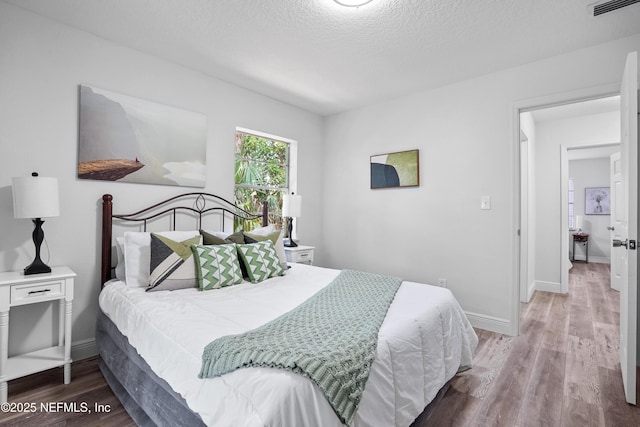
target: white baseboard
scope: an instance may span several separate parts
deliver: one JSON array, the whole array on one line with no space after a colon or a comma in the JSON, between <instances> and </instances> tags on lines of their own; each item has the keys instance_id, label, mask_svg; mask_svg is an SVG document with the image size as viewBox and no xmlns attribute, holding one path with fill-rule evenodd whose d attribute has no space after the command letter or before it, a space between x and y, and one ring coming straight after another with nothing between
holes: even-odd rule
<instances>
[{"instance_id":1,"label":"white baseboard","mask_svg":"<svg viewBox=\"0 0 640 427\"><path fill-rule=\"evenodd\" d=\"M71 350L71 357L74 361L83 359L94 356L98 354L97 346L94 338L89 338L72 343Z\"/></svg>"},{"instance_id":2,"label":"white baseboard","mask_svg":"<svg viewBox=\"0 0 640 427\"><path fill-rule=\"evenodd\" d=\"M473 313L469 312L465 312L466 315L470 322L473 327L507 335L511 335L511 325L509 320L507 319Z\"/></svg>"},{"instance_id":3,"label":"white baseboard","mask_svg":"<svg viewBox=\"0 0 640 427\"><path fill-rule=\"evenodd\" d=\"M611 259L610 257L590 256L589 257L589 263L596 263L609 264L611 263ZM571 264L578 263L583 263L585 262L584 257L582 257L577 260L573 262L570 261Z\"/></svg>"},{"instance_id":4,"label":"white baseboard","mask_svg":"<svg viewBox=\"0 0 640 427\"><path fill-rule=\"evenodd\" d=\"M562 293L562 291L561 284L559 283L554 282L536 281L535 284L535 290L550 292L558 293Z\"/></svg>"},{"instance_id":5,"label":"white baseboard","mask_svg":"<svg viewBox=\"0 0 640 427\"><path fill-rule=\"evenodd\" d=\"M611 259L608 257L604 257L590 256L589 259L589 263L594 263L611 264Z\"/></svg>"},{"instance_id":6,"label":"white baseboard","mask_svg":"<svg viewBox=\"0 0 640 427\"><path fill-rule=\"evenodd\" d=\"M527 287L527 297L526 301L529 302L531 299L536 289L536 283L534 279Z\"/></svg>"}]
</instances>

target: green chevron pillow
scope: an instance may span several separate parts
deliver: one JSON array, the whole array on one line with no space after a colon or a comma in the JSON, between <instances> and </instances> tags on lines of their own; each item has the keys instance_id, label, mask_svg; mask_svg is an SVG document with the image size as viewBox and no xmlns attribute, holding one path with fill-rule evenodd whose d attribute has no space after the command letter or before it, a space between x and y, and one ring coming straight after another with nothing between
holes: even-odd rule
<instances>
[{"instance_id":1,"label":"green chevron pillow","mask_svg":"<svg viewBox=\"0 0 640 427\"><path fill-rule=\"evenodd\" d=\"M210 290L241 283L243 279L239 263L235 244L211 245L210 246L192 245L191 248L196 259L196 269L199 287L200 290Z\"/></svg>"},{"instance_id":2,"label":"green chevron pillow","mask_svg":"<svg viewBox=\"0 0 640 427\"><path fill-rule=\"evenodd\" d=\"M270 239L251 244L237 245L237 250L241 260L246 268L249 278L252 283L256 283L271 277L284 275L284 270L281 264L273 243Z\"/></svg>"}]
</instances>

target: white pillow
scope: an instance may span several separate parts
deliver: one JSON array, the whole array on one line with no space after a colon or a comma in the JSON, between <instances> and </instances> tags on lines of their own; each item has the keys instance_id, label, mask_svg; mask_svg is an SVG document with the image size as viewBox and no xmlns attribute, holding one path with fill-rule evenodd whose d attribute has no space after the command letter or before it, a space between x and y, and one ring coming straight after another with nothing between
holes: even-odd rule
<instances>
[{"instance_id":1,"label":"white pillow","mask_svg":"<svg viewBox=\"0 0 640 427\"><path fill-rule=\"evenodd\" d=\"M266 235L270 234L277 230L275 230L275 228L274 224L269 224L266 226L257 228L250 231L248 231L248 233L265 236Z\"/></svg>"},{"instance_id":2,"label":"white pillow","mask_svg":"<svg viewBox=\"0 0 640 427\"><path fill-rule=\"evenodd\" d=\"M126 273L124 255L124 237L116 237L116 247L117 261L115 269L115 275L117 279L122 281L126 281Z\"/></svg>"},{"instance_id":3,"label":"white pillow","mask_svg":"<svg viewBox=\"0 0 640 427\"><path fill-rule=\"evenodd\" d=\"M125 277L127 286L138 287L147 287L149 283L150 273L150 246L151 238L149 232L124 232L124 243ZM155 233L176 241L183 241L193 237L199 236L199 231L167 231Z\"/></svg>"},{"instance_id":4,"label":"white pillow","mask_svg":"<svg viewBox=\"0 0 640 427\"><path fill-rule=\"evenodd\" d=\"M280 260L282 265L286 268L287 264L286 255L284 248L283 237L284 230L281 230L278 238L275 245L276 252Z\"/></svg>"}]
</instances>

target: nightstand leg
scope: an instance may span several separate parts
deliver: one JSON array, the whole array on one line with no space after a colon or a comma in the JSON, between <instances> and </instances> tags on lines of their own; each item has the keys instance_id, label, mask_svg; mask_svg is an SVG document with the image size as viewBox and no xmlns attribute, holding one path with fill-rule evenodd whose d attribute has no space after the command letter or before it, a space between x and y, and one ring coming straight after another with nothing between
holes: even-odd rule
<instances>
[{"instance_id":1,"label":"nightstand leg","mask_svg":"<svg viewBox=\"0 0 640 427\"><path fill-rule=\"evenodd\" d=\"M65 329L64 338L64 354L65 358L64 373L64 384L69 384L71 381L71 359L70 355L71 345L71 335L72 313L72 301L65 301L65 314L64 331Z\"/></svg>"},{"instance_id":2,"label":"nightstand leg","mask_svg":"<svg viewBox=\"0 0 640 427\"><path fill-rule=\"evenodd\" d=\"M8 399L8 385L6 379L7 372L6 371L7 367L8 349L8 335L9 313L7 312L0 312L0 403L5 403Z\"/></svg>"},{"instance_id":3,"label":"nightstand leg","mask_svg":"<svg viewBox=\"0 0 640 427\"><path fill-rule=\"evenodd\" d=\"M59 312L58 342L58 346L64 346L65 330L65 299L61 299L59 301L58 314Z\"/></svg>"}]
</instances>

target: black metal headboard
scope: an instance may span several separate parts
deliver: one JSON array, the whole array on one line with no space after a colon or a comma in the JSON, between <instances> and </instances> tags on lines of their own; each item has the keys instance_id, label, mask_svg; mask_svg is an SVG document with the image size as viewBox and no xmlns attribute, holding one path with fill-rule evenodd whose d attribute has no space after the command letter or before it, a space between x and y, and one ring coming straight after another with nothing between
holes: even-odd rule
<instances>
[{"instance_id":1,"label":"black metal headboard","mask_svg":"<svg viewBox=\"0 0 640 427\"><path fill-rule=\"evenodd\" d=\"M201 228L203 216L212 213L220 213L224 226L225 214L247 221L262 219L262 226L268 225L268 210L267 203L263 202L262 214L253 214L237 206L224 198L209 193L193 192L178 195L144 208L134 213L122 214L113 214L113 196L105 193L102 198L102 227L101 266L101 286L111 278L112 262L112 237L114 220L121 222L138 224L142 226L143 231L146 231L148 223L161 217L171 217L171 229L176 229L176 221L178 213L185 213L195 218L197 230Z\"/></svg>"}]
</instances>

